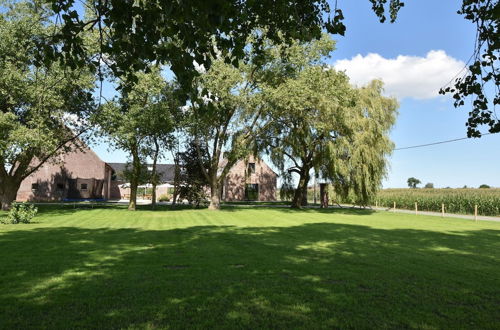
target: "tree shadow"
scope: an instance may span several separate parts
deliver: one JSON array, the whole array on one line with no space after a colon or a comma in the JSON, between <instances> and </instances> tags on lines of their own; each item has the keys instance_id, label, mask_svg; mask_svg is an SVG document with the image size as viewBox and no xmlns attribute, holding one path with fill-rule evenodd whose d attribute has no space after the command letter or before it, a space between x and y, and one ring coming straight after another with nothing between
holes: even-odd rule
<instances>
[{"instance_id":1,"label":"tree shadow","mask_svg":"<svg viewBox=\"0 0 500 330\"><path fill-rule=\"evenodd\" d=\"M4 328L186 328L191 327L208 328L430 328L495 327L500 320L496 309L500 301L498 272L499 268L500 231L494 230L443 233L405 229L385 230L356 225L324 223L315 223L292 227L245 228L229 226L203 226L169 230L46 228L8 231L0 235L0 244L4 253L0 254L0 319Z\"/></svg>"},{"instance_id":2,"label":"tree shadow","mask_svg":"<svg viewBox=\"0 0 500 330\"><path fill-rule=\"evenodd\" d=\"M239 212L250 209L268 210L272 210L278 212L286 214L307 213L333 214L356 215L363 216L372 214L377 211L371 209L365 208L364 209L358 208L307 208L295 209L288 206L280 206L258 205L260 206L252 205L246 205L248 206L227 204L222 206L221 210L231 212Z\"/></svg>"}]
</instances>

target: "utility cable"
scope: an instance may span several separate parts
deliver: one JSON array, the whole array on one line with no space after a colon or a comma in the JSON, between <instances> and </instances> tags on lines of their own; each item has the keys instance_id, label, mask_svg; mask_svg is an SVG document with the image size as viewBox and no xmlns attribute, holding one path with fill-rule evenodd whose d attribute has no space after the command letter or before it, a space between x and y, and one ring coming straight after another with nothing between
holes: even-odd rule
<instances>
[{"instance_id":1,"label":"utility cable","mask_svg":"<svg viewBox=\"0 0 500 330\"><path fill-rule=\"evenodd\" d=\"M442 141L425 144L412 146L397 148L393 149L396 151L397 150L411 149L416 148L429 146L447 143L458 141L462 140L469 139L469 137L463 137L465 138L460 138ZM491 135L496 133L483 133L485 134L481 134L481 136Z\"/></svg>"}]
</instances>

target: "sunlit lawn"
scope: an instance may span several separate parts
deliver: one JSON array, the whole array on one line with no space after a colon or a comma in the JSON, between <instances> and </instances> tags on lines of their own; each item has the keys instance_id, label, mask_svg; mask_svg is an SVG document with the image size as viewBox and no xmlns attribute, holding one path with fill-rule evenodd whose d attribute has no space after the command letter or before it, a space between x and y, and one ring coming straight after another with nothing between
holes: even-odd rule
<instances>
[{"instance_id":1,"label":"sunlit lawn","mask_svg":"<svg viewBox=\"0 0 500 330\"><path fill-rule=\"evenodd\" d=\"M204 210L166 210L129 212L119 206L94 209L49 206L44 208L34 224L0 225L0 328L66 328L309 328L500 328L500 223L397 214L347 210L323 211L316 210L298 211L270 208L227 208L219 212Z\"/></svg>"}]
</instances>

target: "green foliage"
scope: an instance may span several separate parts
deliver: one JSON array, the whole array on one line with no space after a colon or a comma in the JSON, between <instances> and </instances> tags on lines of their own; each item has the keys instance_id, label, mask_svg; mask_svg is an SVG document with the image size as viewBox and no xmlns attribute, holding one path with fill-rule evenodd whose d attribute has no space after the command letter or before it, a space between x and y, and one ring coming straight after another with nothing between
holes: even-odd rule
<instances>
[{"instance_id":1,"label":"green foliage","mask_svg":"<svg viewBox=\"0 0 500 330\"><path fill-rule=\"evenodd\" d=\"M162 76L160 68L154 66L149 73L138 74L138 81L134 84L130 83L131 91L123 91L119 97L106 103L93 119L96 124L101 128L102 133L109 137L114 147L130 151L135 150L142 155L146 155L151 145L150 137L159 136L162 141L168 141L174 128L173 117L180 106L174 94L175 85L165 80Z\"/></svg>"},{"instance_id":2,"label":"green foliage","mask_svg":"<svg viewBox=\"0 0 500 330\"><path fill-rule=\"evenodd\" d=\"M413 177L409 177L411 178L408 178L407 183L409 188L413 188L413 189L417 188L417 184L418 185L422 182L418 179Z\"/></svg>"},{"instance_id":3,"label":"green foliage","mask_svg":"<svg viewBox=\"0 0 500 330\"><path fill-rule=\"evenodd\" d=\"M34 66L35 59L39 50L37 41L44 40L60 28L49 19L47 7L39 2L35 4L26 1L14 2L2 2L0 4L0 197L4 196L2 203L10 198L5 198L5 194L16 192L21 181L35 171L46 161L55 159L54 156L78 147L75 138L84 132L86 127L86 119L94 108L93 93L95 77L88 68L73 69L65 67L58 63ZM86 38L81 42L88 43Z\"/></svg>"},{"instance_id":4,"label":"green foliage","mask_svg":"<svg viewBox=\"0 0 500 330\"><path fill-rule=\"evenodd\" d=\"M100 49L114 64L110 66L116 75L131 75L140 70L145 70L151 62L168 63L179 80L189 85L190 80L196 76L194 61L208 68L212 60L207 54L213 55L218 51L213 48L216 45L225 62L237 65L239 60L244 58L247 39L254 30L261 29L262 33L256 47L261 48L263 39L269 39L277 42L282 40L283 34L287 42L293 39L309 40L320 37L323 28L329 32L343 34L345 28L342 22L343 16L341 10L332 10L327 0L317 0L297 1L279 0L271 2L228 0L197 0L186 2L166 1L123 1L118 5L109 1L93 3L95 13L89 17L82 17L73 0L50 0L52 10L64 21L64 29L52 39L64 41L63 49L49 46L44 49L49 60L60 59L71 65L82 65L87 57L79 36L83 30L99 30L106 26L107 30ZM377 11L378 16L384 14Z\"/></svg>"},{"instance_id":5,"label":"green foliage","mask_svg":"<svg viewBox=\"0 0 500 330\"><path fill-rule=\"evenodd\" d=\"M271 155L271 159L281 172L297 173L300 178L293 205L298 208L298 197L304 199L312 168L322 177L331 181L339 194L357 196L359 204L366 205L379 187L386 170L386 156L392 151L393 145L388 136L388 131L395 122L397 103L394 99L382 97L382 82L375 81L362 88L354 88L344 73L338 72L322 63L324 57L334 49L334 43L327 35L319 41L305 44L295 43L288 51L289 56L278 58L269 64L269 70L283 83L266 86L264 96L269 105L267 115L271 118L266 137L261 143Z\"/></svg>"},{"instance_id":6,"label":"green foliage","mask_svg":"<svg viewBox=\"0 0 500 330\"><path fill-rule=\"evenodd\" d=\"M206 153L207 162L203 164L203 172L211 189L211 209L219 209L220 192L227 173L236 162L258 153L256 143L270 121L266 114L267 109L262 95L267 81L261 59L254 52L253 46L256 41L249 38L246 53L248 57L248 63L241 62L237 69L231 64L225 63L224 58L218 55L214 57L211 67L200 74L198 78L194 80L189 107L185 111L184 128L200 153Z\"/></svg>"},{"instance_id":7,"label":"green foliage","mask_svg":"<svg viewBox=\"0 0 500 330\"><path fill-rule=\"evenodd\" d=\"M179 164L180 168L179 182L180 186L179 191L179 198L188 200L189 203L198 206L206 200L206 192L205 190L209 183L204 172L205 168L209 168L209 160L207 152L205 149L198 150L198 147L193 141L186 146L186 150L184 152L178 153Z\"/></svg>"},{"instance_id":8,"label":"green foliage","mask_svg":"<svg viewBox=\"0 0 500 330\"><path fill-rule=\"evenodd\" d=\"M286 172L281 175L282 186L281 184L281 186L278 193L281 201L291 201L294 195L295 189L295 188L292 183L292 178L291 173Z\"/></svg>"},{"instance_id":9,"label":"green foliage","mask_svg":"<svg viewBox=\"0 0 500 330\"><path fill-rule=\"evenodd\" d=\"M453 95L455 107L467 106L472 105L468 120L466 124L468 137L481 137L480 129L485 126L489 129L490 134L500 132L500 119L497 115L495 109L500 103L500 73L498 65L500 56L499 28L500 6L499 1L483 0L464 0L458 13L475 25L476 29L476 35L473 55L468 63L468 68L463 75L456 78L453 85L441 89L440 94L449 93ZM472 103L466 100L472 96ZM492 98L487 96L492 90Z\"/></svg>"},{"instance_id":10,"label":"green foliage","mask_svg":"<svg viewBox=\"0 0 500 330\"><path fill-rule=\"evenodd\" d=\"M430 189L434 188L434 184L432 183L426 183L424 187L424 188L429 189Z\"/></svg>"},{"instance_id":11,"label":"green foliage","mask_svg":"<svg viewBox=\"0 0 500 330\"><path fill-rule=\"evenodd\" d=\"M166 194L163 194L159 196L158 200L161 202L169 202L171 198L170 199L170 195Z\"/></svg>"},{"instance_id":12,"label":"green foliage","mask_svg":"<svg viewBox=\"0 0 500 330\"><path fill-rule=\"evenodd\" d=\"M478 187L482 189L487 189L492 188L488 185L486 184L482 184Z\"/></svg>"},{"instance_id":13,"label":"green foliage","mask_svg":"<svg viewBox=\"0 0 500 330\"><path fill-rule=\"evenodd\" d=\"M24 223L30 223L31 219L35 217L38 211L37 207L33 204L25 203L12 203L10 210L8 214L7 218L2 218L3 223L9 223L13 224Z\"/></svg>"},{"instance_id":14,"label":"green foliage","mask_svg":"<svg viewBox=\"0 0 500 330\"><path fill-rule=\"evenodd\" d=\"M129 206L130 210L135 210L135 203L137 188L140 183L151 182L157 184L159 179L159 174L151 174L144 169L148 156L152 156L156 160L160 155L160 149L170 146L174 127L174 117L179 110L179 103L174 94L175 84L166 82L158 66L150 68L150 72L137 74L138 80L134 83L128 82L130 89L121 89L121 95L103 105L102 109L93 117L93 121L100 129L101 134L109 138L113 147L127 151L131 159L130 166L127 175L131 185L131 195Z\"/></svg>"},{"instance_id":15,"label":"green foliage","mask_svg":"<svg viewBox=\"0 0 500 330\"><path fill-rule=\"evenodd\" d=\"M485 216L500 216L500 189L481 189L461 188L459 189L386 189L382 190L378 193L376 198L379 206L392 207L394 202L396 202L397 208L413 210L417 201L419 210L441 212L441 204L445 204L445 209L447 213L468 214L474 214L474 206L478 205L478 213Z\"/></svg>"},{"instance_id":16,"label":"green foliage","mask_svg":"<svg viewBox=\"0 0 500 330\"><path fill-rule=\"evenodd\" d=\"M150 63L168 63L184 87L189 89L191 80L197 76L194 62L209 68L212 58L206 54L221 53L225 62L237 66L240 60L247 58L245 52L248 38L253 31L262 30L255 44L256 53L260 55L264 52L265 39L269 39L276 43L284 41L289 44L296 40L307 41L320 38L322 32L344 35L346 28L343 22L344 15L336 0L332 9L328 0L289 1L285 0L266 1L212 0L176 1L123 1L118 5L112 1L91 2L93 15L84 16L75 0L48 0L53 13L65 26L48 40L53 43L40 43L39 48L44 50L45 62L59 60L71 67L90 65L96 70L101 61L95 60L90 61L81 35L85 31L91 31L102 36L99 47L101 54L111 62L110 67L115 75L135 79L134 74L141 70L147 70ZM475 24L477 31L472 61L465 75L456 79L453 87L446 87L440 92L453 94L456 106L464 106L466 97L473 96L473 111L469 112L468 136L481 137L479 129L483 124L489 127L490 132L500 132L500 121L495 113L495 106L500 105L498 61L500 46L498 42L498 1L484 0L463 0L458 14ZM404 5L403 0L369 0L373 11L382 23L389 17L390 22L394 22L399 11ZM486 95L490 86L495 94L490 100Z\"/></svg>"},{"instance_id":17,"label":"green foliage","mask_svg":"<svg viewBox=\"0 0 500 330\"><path fill-rule=\"evenodd\" d=\"M331 144L329 152L332 157L325 170L324 176L331 180L336 193L345 196L355 196L355 205L368 205L373 199L376 193L380 189L382 180L385 176L387 171L387 158L392 152L394 145L389 136L389 132L395 123L397 115L398 102L394 99L383 96L383 85L381 81L375 80L365 86L357 89L358 96L355 104L351 109L347 109L349 113L345 120L350 127L350 136L339 136L339 145Z\"/></svg>"}]
</instances>

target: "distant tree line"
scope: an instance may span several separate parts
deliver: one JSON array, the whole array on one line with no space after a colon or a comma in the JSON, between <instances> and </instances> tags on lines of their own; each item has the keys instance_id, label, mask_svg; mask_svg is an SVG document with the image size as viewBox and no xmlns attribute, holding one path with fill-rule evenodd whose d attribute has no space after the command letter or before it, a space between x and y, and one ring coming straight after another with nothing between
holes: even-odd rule
<instances>
[{"instance_id":1,"label":"distant tree line","mask_svg":"<svg viewBox=\"0 0 500 330\"><path fill-rule=\"evenodd\" d=\"M408 187L413 189L418 188L417 186L422 183L421 182L419 179L413 177L409 177L407 181ZM432 183L429 183L425 184L424 188L428 189L432 189L434 188L434 184ZM485 184L481 184L478 188L482 189L486 189L491 188L489 185ZM466 184L463 188L468 188ZM449 188L451 187L446 187Z\"/></svg>"}]
</instances>

